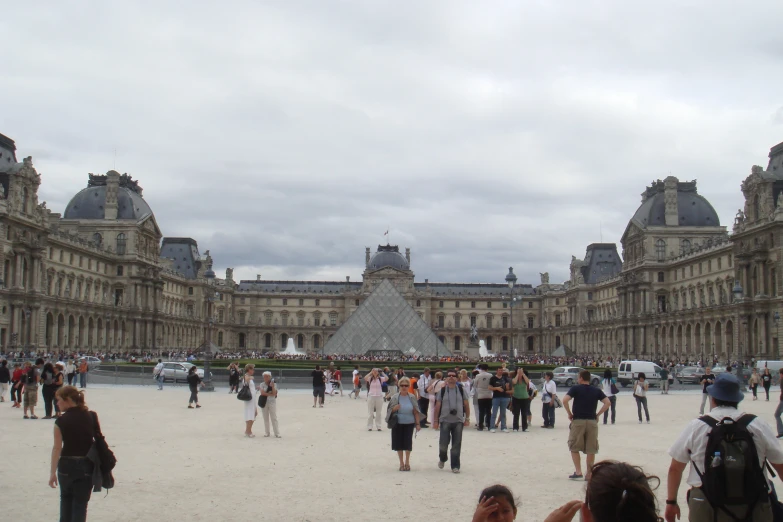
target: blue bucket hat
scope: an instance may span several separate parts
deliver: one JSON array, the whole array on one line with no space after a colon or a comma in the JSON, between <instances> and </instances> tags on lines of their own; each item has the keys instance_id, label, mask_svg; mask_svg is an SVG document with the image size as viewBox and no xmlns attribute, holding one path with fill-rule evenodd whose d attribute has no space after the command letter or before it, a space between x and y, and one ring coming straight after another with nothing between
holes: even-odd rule
<instances>
[{"instance_id":1,"label":"blue bucket hat","mask_svg":"<svg viewBox=\"0 0 783 522\"><path fill-rule=\"evenodd\" d=\"M735 375L728 373L722 373L715 378L714 384L708 386L706 390L707 394L716 399L722 401L740 403L744 398L744 393L740 391L741 387L740 380Z\"/></svg>"}]
</instances>

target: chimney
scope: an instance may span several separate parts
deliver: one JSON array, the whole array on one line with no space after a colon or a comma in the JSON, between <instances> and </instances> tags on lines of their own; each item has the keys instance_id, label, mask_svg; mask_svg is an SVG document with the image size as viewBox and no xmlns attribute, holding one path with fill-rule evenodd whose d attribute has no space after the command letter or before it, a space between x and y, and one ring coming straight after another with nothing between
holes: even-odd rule
<instances>
[{"instance_id":1,"label":"chimney","mask_svg":"<svg viewBox=\"0 0 783 522\"><path fill-rule=\"evenodd\" d=\"M678 199L677 195L678 183L678 179L673 176L669 176L664 180L665 214L665 222L666 226L678 226L679 222L678 211Z\"/></svg>"},{"instance_id":2,"label":"chimney","mask_svg":"<svg viewBox=\"0 0 783 522\"><path fill-rule=\"evenodd\" d=\"M107 172L105 208L105 220L116 220L118 216L118 194L120 175L115 170Z\"/></svg>"},{"instance_id":3,"label":"chimney","mask_svg":"<svg viewBox=\"0 0 783 522\"><path fill-rule=\"evenodd\" d=\"M370 258L370 248L368 247L366 247L366 266L369 266Z\"/></svg>"},{"instance_id":4,"label":"chimney","mask_svg":"<svg viewBox=\"0 0 783 522\"><path fill-rule=\"evenodd\" d=\"M406 248L405 252L405 256L408 263L410 266L410 248Z\"/></svg>"},{"instance_id":5,"label":"chimney","mask_svg":"<svg viewBox=\"0 0 783 522\"><path fill-rule=\"evenodd\" d=\"M257 279L255 280L260 281L261 279L261 274L257 274Z\"/></svg>"}]
</instances>

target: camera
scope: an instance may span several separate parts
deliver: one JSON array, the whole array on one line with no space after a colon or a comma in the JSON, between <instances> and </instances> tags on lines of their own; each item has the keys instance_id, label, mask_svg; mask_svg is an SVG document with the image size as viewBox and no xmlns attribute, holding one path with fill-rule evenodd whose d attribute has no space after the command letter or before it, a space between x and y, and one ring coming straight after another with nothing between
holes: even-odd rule
<instances>
[{"instance_id":1,"label":"camera","mask_svg":"<svg viewBox=\"0 0 783 522\"><path fill-rule=\"evenodd\" d=\"M449 412L450 415L456 416L458 413L457 409L451 409Z\"/></svg>"}]
</instances>

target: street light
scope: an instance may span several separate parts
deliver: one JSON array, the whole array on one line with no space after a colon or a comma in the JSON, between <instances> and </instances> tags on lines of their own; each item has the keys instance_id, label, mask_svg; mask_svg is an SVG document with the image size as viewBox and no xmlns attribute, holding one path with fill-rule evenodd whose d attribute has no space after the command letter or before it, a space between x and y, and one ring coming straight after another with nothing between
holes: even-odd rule
<instances>
[{"instance_id":1,"label":"street light","mask_svg":"<svg viewBox=\"0 0 783 522\"><path fill-rule=\"evenodd\" d=\"M212 313L213 303L217 294L214 289L215 273L210 265L204 274L208 282L207 299L207 318L208 316L206 343L206 353L204 357L204 368L203 391L211 392L215 390L214 386L211 381L211 369L212 347L211 337L213 321Z\"/></svg>"},{"instance_id":2,"label":"street light","mask_svg":"<svg viewBox=\"0 0 783 522\"><path fill-rule=\"evenodd\" d=\"M514 354L514 340L513 317L514 295L513 293L514 287L517 281L517 277L513 272L513 267L509 267L509 273L505 276L505 280L509 287L511 293L510 308L511 308L510 315L510 325L511 329L510 348L510 361Z\"/></svg>"}]
</instances>

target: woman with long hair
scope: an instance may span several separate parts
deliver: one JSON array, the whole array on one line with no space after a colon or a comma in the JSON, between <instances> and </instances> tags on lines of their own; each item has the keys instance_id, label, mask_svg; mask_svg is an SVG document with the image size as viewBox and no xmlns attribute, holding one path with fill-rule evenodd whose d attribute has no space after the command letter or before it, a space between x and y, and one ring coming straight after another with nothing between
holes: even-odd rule
<instances>
[{"instance_id":1,"label":"woman with long hair","mask_svg":"<svg viewBox=\"0 0 783 522\"><path fill-rule=\"evenodd\" d=\"M71 386L65 386L56 391L57 408L64 414L55 420L53 449L52 447L49 484L51 488L60 487L60 521L86 521L87 508L93 488L93 479L94 463L86 457L94 441L94 434L101 428L96 414L88 410L84 400L84 393Z\"/></svg>"},{"instance_id":2,"label":"woman with long hair","mask_svg":"<svg viewBox=\"0 0 783 522\"><path fill-rule=\"evenodd\" d=\"M276 384L272 378L271 372L265 371L262 375L263 383L258 389L261 395L266 397L266 403L262 408L265 433L265 437L270 437L270 423L276 438L280 438L278 423L276 412L276 401L278 393Z\"/></svg>"},{"instance_id":3,"label":"woman with long hair","mask_svg":"<svg viewBox=\"0 0 783 522\"><path fill-rule=\"evenodd\" d=\"M258 414L256 399L256 393L257 389L254 382L254 364L247 364L245 367L245 371L243 379L243 386L248 386L251 392L251 399L248 401L244 401L244 418L246 427L244 435L248 438L254 438L255 436L252 432L252 428L255 420Z\"/></svg>"},{"instance_id":4,"label":"woman with long hair","mask_svg":"<svg viewBox=\"0 0 783 522\"><path fill-rule=\"evenodd\" d=\"M413 433L420 430L420 420L424 417L414 396L410 391L410 380L406 377L401 377L398 382L399 392L391 397L387 411L386 419L387 425L393 413L397 415L397 420L391 429L391 449L397 452L399 460L399 471L410 471L410 454L412 450Z\"/></svg>"},{"instance_id":5,"label":"woman with long hair","mask_svg":"<svg viewBox=\"0 0 783 522\"><path fill-rule=\"evenodd\" d=\"M756 401L758 399L757 394L758 385L761 383L761 379L758 373L758 369L753 367L751 376L749 379L749 385L752 391L753 397L752 401Z\"/></svg>"},{"instance_id":6,"label":"woman with long hair","mask_svg":"<svg viewBox=\"0 0 783 522\"><path fill-rule=\"evenodd\" d=\"M616 416L616 403L617 397L612 391L613 384L616 388L616 382L613 377L611 369L607 368L604 372L602 382L602 389L607 398L609 398L611 406L611 424L615 424ZM608 410L604 412L603 419L603 424L606 425L610 411Z\"/></svg>"},{"instance_id":7,"label":"woman with long hair","mask_svg":"<svg viewBox=\"0 0 783 522\"><path fill-rule=\"evenodd\" d=\"M772 376L770 371L768 367L765 367L763 373L761 377L762 384L765 390L766 397L766 401L769 401L769 393L772 382Z\"/></svg>"},{"instance_id":8,"label":"woman with long hair","mask_svg":"<svg viewBox=\"0 0 783 522\"><path fill-rule=\"evenodd\" d=\"M190 396L188 406L189 410L193 408L193 404L195 403L195 408L202 408L198 402L198 396L199 386L205 386L197 372L197 367L194 365L189 368L187 379L190 392Z\"/></svg>"},{"instance_id":9,"label":"woman with long hair","mask_svg":"<svg viewBox=\"0 0 783 522\"><path fill-rule=\"evenodd\" d=\"M637 405L639 425L642 423L642 407L644 410L646 420L649 425L650 419L647 403L647 398L648 384L646 381L646 376L644 372L639 372L637 381L634 384L634 395Z\"/></svg>"}]
</instances>

